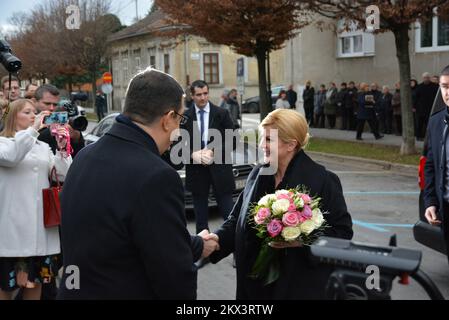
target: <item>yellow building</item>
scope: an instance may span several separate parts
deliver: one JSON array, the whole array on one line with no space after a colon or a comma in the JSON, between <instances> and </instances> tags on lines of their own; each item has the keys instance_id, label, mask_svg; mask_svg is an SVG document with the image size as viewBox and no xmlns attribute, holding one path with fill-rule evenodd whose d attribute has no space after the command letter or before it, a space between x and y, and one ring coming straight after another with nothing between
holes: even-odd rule
<instances>
[{"instance_id":1,"label":"yellow building","mask_svg":"<svg viewBox=\"0 0 449 320\"><path fill-rule=\"evenodd\" d=\"M128 82L135 73L150 66L168 73L178 80L184 87L198 79L204 80L210 85L210 99L214 104L219 104L221 95L224 89L237 88L237 72L236 61L243 56L232 51L230 47L210 43L202 38L190 35L174 37L161 37L162 33L171 29L165 22L164 12L156 11L137 23L114 34L108 39L110 56L112 64L113 82L113 110L121 110L123 103ZM244 57L245 83L245 89L243 98L246 98L259 95L258 86L257 58ZM284 71L283 54L281 49L270 54L271 79L272 85L283 85Z\"/></svg>"}]
</instances>

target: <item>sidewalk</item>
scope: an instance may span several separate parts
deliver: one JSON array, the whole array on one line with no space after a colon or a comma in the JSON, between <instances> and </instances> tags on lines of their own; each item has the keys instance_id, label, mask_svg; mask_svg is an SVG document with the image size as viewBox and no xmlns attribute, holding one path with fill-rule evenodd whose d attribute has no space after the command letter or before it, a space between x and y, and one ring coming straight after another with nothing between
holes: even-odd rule
<instances>
[{"instance_id":1,"label":"sidewalk","mask_svg":"<svg viewBox=\"0 0 449 320\"><path fill-rule=\"evenodd\" d=\"M336 129L328 129L314 128L310 128L310 133L312 137L327 139L340 140L369 144L385 145L390 146L395 146L400 147L402 142L402 137L394 135L384 135L384 138L376 140L371 132L364 132L362 136L363 141L356 140L356 131L351 131ZM416 141L416 146L419 150L423 148L423 141Z\"/></svg>"}]
</instances>

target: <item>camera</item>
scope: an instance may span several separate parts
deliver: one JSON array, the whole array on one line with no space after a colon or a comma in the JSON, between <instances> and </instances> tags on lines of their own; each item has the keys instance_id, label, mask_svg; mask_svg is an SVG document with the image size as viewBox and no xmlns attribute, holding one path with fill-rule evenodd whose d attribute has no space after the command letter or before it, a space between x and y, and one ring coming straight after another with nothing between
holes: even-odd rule
<instances>
[{"instance_id":1,"label":"camera","mask_svg":"<svg viewBox=\"0 0 449 320\"><path fill-rule=\"evenodd\" d=\"M0 39L0 63L4 66L7 71L11 73L16 72L20 70L22 66L22 62L16 57L11 53L11 48L9 44L6 40Z\"/></svg>"},{"instance_id":2,"label":"camera","mask_svg":"<svg viewBox=\"0 0 449 320\"><path fill-rule=\"evenodd\" d=\"M88 125L88 121L86 117L80 113L79 109L75 102L78 101L86 101L88 97L86 93L77 93L71 95L71 100L61 100L59 104L59 110L66 111L68 115L69 123L72 128L79 131L85 131Z\"/></svg>"},{"instance_id":3,"label":"camera","mask_svg":"<svg viewBox=\"0 0 449 320\"><path fill-rule=\"evenodd\" d=\"M66 112L53 112L52 114L46 117L45 116L44 123L49 125L52 124L64 124L68 122L68 113Z\"/></svg>"},{"instance_id":4,"label":"camera","mask_svg":"<svg viewBox=\"0 0 449 320\"><path fill-rule=\"evenodd\" d=\"M443 295L435 284L420 268L422 255L420 251L395 246L395 241L390 241L390 246L379 246L323 236L316 240L310 247L311 257L317 262L333 266L335 271L330 275L326 289L326 295L327 299L346 300L389 300L393 281L397 276L401 284L407 284L409 276L419 283L432 300L444 300ZM378 287L374 288L368 285L369 270L374 268L378 270Z\"/></svg>"}]
</instances>

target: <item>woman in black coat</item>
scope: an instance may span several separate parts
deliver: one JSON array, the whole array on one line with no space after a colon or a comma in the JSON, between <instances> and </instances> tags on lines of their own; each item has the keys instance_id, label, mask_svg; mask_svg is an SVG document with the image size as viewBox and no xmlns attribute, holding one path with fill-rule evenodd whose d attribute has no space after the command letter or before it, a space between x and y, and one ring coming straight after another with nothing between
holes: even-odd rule
<instances>
[{"instance_id":1,"label":"woman in black coat","mask_svg":"<svg viewBox=\"0 0 449 320\"><path fill-rule=\"evenodd\" d=\"M273 193L278 189L294 188L299 185L307 187L310 191L311 196L322 197L321 210L329 213L324 215L329 227L324 231L327 236L349 239L353 236L352 221L347 209L339 179L336 175L315 162L307 156L303 149L307 144L309 136L307 123L304 117L293 110L279 109L270 113L261 123L262 135L262 147L267 165L255 167L248 179L245 187L227 220L215 233L218 238L220 250L213 253L210 258L214 264L234 251L236 261L237 279L237 299L325 299L325 288L328 278L332 271L330 266L316 264L311 261L309 247L300 245L289 247L281 245L269 250L279 250L280 264L280 277L272 284L264 286L262 280L255 280L249 277L253 266L262 244L262 240L256 236L256 231L247 223L251 204L256 202L267 193ZM278 130L278 137L270 135L274 129ZM272 170L278 161L277 166Z\"/></svg>"}]
</instances>

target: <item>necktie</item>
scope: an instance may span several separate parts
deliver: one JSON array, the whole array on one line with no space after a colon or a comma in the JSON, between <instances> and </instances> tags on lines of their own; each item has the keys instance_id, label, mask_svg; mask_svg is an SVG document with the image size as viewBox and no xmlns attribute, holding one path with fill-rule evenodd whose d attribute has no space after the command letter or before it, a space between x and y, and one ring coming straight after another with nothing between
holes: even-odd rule
<instances>
[{"instance_id":1,"label":"necktie","mask_svg":"<svg viewBox=\"0 0 449 320\"><path fill-rule=\"evenodd\" d=\"M199 109L200 117L200 125L201 143L201 149L204 149L206 144L205 145L204 136L204 130L205 132L204 123L204 112L205 112L202 108L200 111Z\"/></svg>"}]
</instances>

